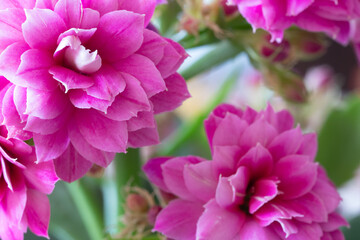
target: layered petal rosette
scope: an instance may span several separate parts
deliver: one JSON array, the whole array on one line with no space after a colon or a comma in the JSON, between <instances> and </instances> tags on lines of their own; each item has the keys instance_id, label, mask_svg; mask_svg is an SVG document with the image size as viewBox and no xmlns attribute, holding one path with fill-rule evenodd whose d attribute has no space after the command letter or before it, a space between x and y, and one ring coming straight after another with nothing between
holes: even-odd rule
<instances>
[{"instance_id":1,"label":"layered petal rosette","mask_svg":"<svg viewBox=\"0 0 360 240\"><path fill-rule=\"evenodd\" d=\"M16 138L7 138L7 131L4 126L0 126L0 223L0 238L3 240L16 240L23 239L23 235L29 227L32 232L40 236L48 237L48 228L50 217L50 206L47 194L51 194L57 179L52 161L36 164L36 158L34 149L22 141Z\"/></svg>"},{"instance_id":2,"label":"layered petal rosette","mask_svg":"<svg viewBox=\"0 0 360 240\"><path fill-rule=\"evenodd\" d=\"M272 40L281 41L285 30L291 26L295 25L305 30L313 32L323 32L344 45L349 41L350 35L350 23L351 19L355 19L360 17L360 5L358 0L303 0L299 1L293 0L271 0L228 0L229 3L237 5L240 12L252 26L254 30L260 28L267 30L272 36Z\"/></svg>"},{"instance_id":3,"label":"layered petal rosette","mask_svg":"<svg viewBox=\"0 0 360 240\"><path fill-rule=\"evenodd\" d=\"M58 176L67 181L72 181L84 175L94 163L103 167L107 166L113 159L115 152L125 152L127 147L138 147L158 143L158 135L154 118L154 114L172 110L181 104L189 95L184 79L176 71L187 55L180 45L146 28L156 5L156 0L108 0L104 1L84 0L34 0L22 1L6 0L0 2L0 74L10 81L2 95L2 106L3 122L10 126L23 126L22 130L32 134L34 140L38 162L44 162L53 159Z\"/></svg>"},{"instance_id":4,"label":"layered petal rosette","mask_svg":"<svg viewBox=\"0 0 360 240\"><path fill-rule=\"evenodd\" d=\"M171 201L157 216L154 230L159 231L169 238L179 240L223 240L257 239L276 240L281 239L296 240L300 239L315 240L339 240L344 239L339 227L348 224L335 210L340 202L339 195L323 169L314 160L317 149L316 134L302 134L300 127L293 128L294 121L288 111L274 112L270 105L265 111L257 112L248 107L244 112L230 105L221 105L216 108L205 122L205 126L213 158L211 161L194 156L156 158L149 161L144 167L145 172L151 181L163 191L174 194L177 198Z\"/></svg>"}]
</instances>

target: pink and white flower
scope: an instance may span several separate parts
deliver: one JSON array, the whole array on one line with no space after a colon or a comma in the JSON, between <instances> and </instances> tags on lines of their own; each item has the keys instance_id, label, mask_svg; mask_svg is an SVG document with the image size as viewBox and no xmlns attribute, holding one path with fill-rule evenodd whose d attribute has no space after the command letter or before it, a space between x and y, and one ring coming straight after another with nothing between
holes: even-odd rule
<instances>
[{"instance_id":1,"label":"pink and white flower","mask_svg":"<svg viewBox=\"0 0 360 240\"><path fill-rule=\"evenodd\" d=\"M0 2L0 73L10 82L1 83L6 87L2 92L2 108L3 122L31 134L34 140L38 162L44 162L53 159L58 176L67 181L73 181L84 175L94 163L105 167L111 162L116 152L125 152L127 147L139 147L158 143L158 135L154 118L154 114L172 110L180 105L189 95L184 79L176 71L187 55L180 45L146 28L155 9L157 0L108 0L104 1L82 0L5 0Z\"/></svg>"},{"instance_id":2,"label":"pink and white flower","mask_svg":"<svg viewBox=\"0 0 360 240\"><path fill-rule=\"evenodd\" d=\"M52 161L36 164L35 162L36 158L34 149L19 139L7 137L7 131L4 126L0 126L0 223L0 238L4 240L18 240L23 239L23 235L29 227L32 232L39 236L48 237L48 228L50 217L50 204L47 195L53 191L54 185L57 179Z\"/></svg>"},{"instance_id":3,"label":"pink and white flower","mask_svg":"<svg viewBox=\"0 0 360 240\"><path fill-rule=\"evenodd\" d=\"M211 161L196 156L155 158L149 161L144 167L145 172L151 181L163 191L171 193L178 196L161 211L157 217L154 229L172 239L181 240L254 239L276 240L280 239L339 240L344 239L339 227L348 224L335 210L340 202L340 196L322 168L314 160L317 149L316 134L302 134L300 127L293 128L294 120L288 111L275 112L270 106L264 111L257 112L250 108L243 111L225 103L216 108L205 122L205 127L212 153Z\"/></svg>"},{"instance_id":4,"label":"pink and white flower","mask_svg":"<svg viewBox=\"0 0 360 240\"><path fill-rule=\"evenodd\" d=\"M228 2L237 5L240 12L252 26L254 30L261 28L270 32L272 36L272 40L281 41L285 30L291 26L295 25L305 30L313 32L323 32L343 44L348 43L350 36L350 23L351 19L355 19L360 17L360 5L358 0L304 0L300 1L288 0L285 1L279 0L270 1L266 0L228 0Z\"/></svg>"}]
</instances>

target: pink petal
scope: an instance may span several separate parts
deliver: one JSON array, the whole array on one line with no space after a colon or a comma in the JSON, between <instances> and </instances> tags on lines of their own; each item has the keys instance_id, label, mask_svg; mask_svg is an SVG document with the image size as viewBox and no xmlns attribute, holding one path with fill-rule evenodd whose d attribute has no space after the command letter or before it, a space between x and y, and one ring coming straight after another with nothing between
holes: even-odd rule
<instances>
[{"instance_id":1,"label":"pink petal","mask_svg":"<svg viewBox=\"0 0 360 240\"><path fill-rule=\"evenodd\" d=\"M294 125L294 120L290 112L286 110L284 110L277 112L274 111L273 107L269 104L266 109L262 112L265 119L277 129L279 133L281 133L285 131L293 129ZM261 116L255 113L257 112L254 113L259 116Z\"/></svg>"},{"instance_id":2,"label":"pink petal","mask_svg":"<svg viewBox=\"0 0 360 240\"><path fill-rule=\"evenodd\" d=\"M251 196L249 204L249 211L252 215L253 214L265 204L272 200L273 199L278 195L277 182L274 181L269 179L264 179L257 181L254 185L255 190L253 195Z\"/></svg>"},{"instance_id":3,"label":"pink petal","mask_svg":"<svg viewBox=\"0 0 360 240\"><path fill-rule=\"evenodd\" d=\"M303 135L302 139L302 143L297 152L297 154L306 155L310 157L310 160L314 160L317 152L317 135L314 133L311 133Z\"/></svg>"},{"instance_id":4,"label":"pink petal","mask_svg":"<svg viewBox=\"0 0 360 240\"><path fill-rule=\"evenodd\" d=\"M59 0L56 4L54 10L63 20L68 28L79 28L82 19L83 13L83 9L82 2L78 0Z\"/></svg>"},{"instance_id":5,"label":"pink petal","mask_svg":"<svg viewBox=\"0 0 360 240\"><path fill-rule=\"evenodd\" d=\"M20 58L21 56L25 51L29 49L28 45L22 42L17 42L7 47L0 55L0 75L4 76L6 78L11 82L17 85L25 87L28 85L22 81L23 80L17 78L16 75L15 75L19 66L21 61Z\"/></svg>"},{"instance_id":6,"label":"pink petal","mask_svg":"<svg viewBox=\"0 0 360 240\"><path fill-rule=\"evenodd\" d=\"M57 88L58 86L57 82L53 78L53 76L49 73L48 69L54 65L54 61L52 55L44 51L35 49L31 49L24 52L21 56L21 62L17 70L17 74L18 78L27 83L25 84L32 88L40 90L51 91Z\"/></svg>"},{"instance_id":7,"label":"pink petal","mask_svg":"<svg viewBox=\"0 0 360 240\"><path fill-rule=\"evenodd\" d=\"M95 28L98 26L100 19L100 15L98 11L88 8L84 8L83 11L82 20L80 24L80 29L88 29ZM104 0L100 3L103 4Z\"/></svg>"},{"instance_id":8,"label":"pink petal","mask_svg":"<svg viewBox=\"0 0 360 240\"><path fill-rule=\"evenodd\" d=\"M50 194L53 190L58 179L55 173L54 165L52 161L47 161L49 162L44 162L36 164L34 163L30 164L32 165L27 165L26 171L24 171L24 174L26 178L28 187L39 191L46 194Z\"/></svg>"},{"instance_id":9,"label":"pink petal","mask_svg":"<svg viewBox=\"0 0 360 240\"><path fill-rule=\"evenodd\" d=\"M199 163L206 160L193 156L189 156L185 157L179 157L173 158L167 161L161 165L164 181L166 185L170 192L186 200L193 200L198 199L187 189L184 177L184 169L186 165Z\"/></svg>"},{"instance_id":10,"label":"pink petal","mask_svg":"<svg viewBox=\"0 0 360 240\"><path fill-rule=\"evenodd\" d=\"M158 69L163 77L164 78L166 78L175 73L177 70L188 56L184 49L180 44L173 41L169 39L166 39L168 43L165 47L164 51L164 55L160 62L156 65Z\"/></svg>"},{"instance_id":11,"label":"pink petal","mask_svg":"<svg viewBox=\"0 0 360 240\"><path fill-rule=\"evenodd\" d=\"M298 217L299 221L306 222L304 223L321 222L326 222L328 217L328 212L327 212L324 204L324 200L319 198L318 196L310 192L296 199L294 199L290 201L285 201L279 204L288 209L298 213L302 215L302 217Z\"/></svg>"},{"instance_id":12,"label":"pink petal","mask_svg":"<svg viewBox=\"0 0 360 240\"><path fill-rule=\"evenodd\" d=\"M162 190L168 192L170 192L169 191L164 181L161 165L168 161L172 157L161 157L157 158L154 158L149 160L142 168L146 175L150 181L150 182L154 184Z\"/></svg>"},{"instance_id":13,"label":"pink petal","mask_svg":"<svg viewBox=\"0 0 360 240\"><path fill-rule=\"evenodd\" d=\"M277 240L280 238L279 237L271 228L267 227L263 227L258 224L255 220L251 219L251 217L248 217L245 221L237 237L233 239L250 239L273 240Z\"/></svg>"},{"instance_id":14,"label":"pink petal","mask_svg":"<svg viewBox=\"0 0 360 240\"><path fill-rule=\"evenodd\" d=\"M189 164L184 166L184 170L183 175L185 184L188 190L201 201L206 202L213 198L215 194L218 179L213 170L211 161L204 161L197 164Z\"/></svg>"},{"instance_id":15,"label":"pink petal","mask_svg":"<svg viewBox=\"0 0 360 240\"><path fill-rule=\"evenodd\" d=\"M212 144L216 146L227 146L238 145L241 137L247 127L248 126L246 122L238 117L238 116L231 113L227 113L223 120L221 121L214 132Z\"/></svg>"},{"instance_id":16,"label":"pink petal","mask_svg":"<svg viewBox=\"0 0 360 240\"><path fill-rule=\"evenodd\" d=\"M137 148L146 146L150 146L155 145L160 143L160 140L157 128L153 128L144 128L131 132L129 132L128 139L128 146L133 148Z\"/></svg>"},{"instance_id":17,"label":"pink petal","mask_svg":"<svg viewBox=\"0 0 360 240\"><path fill-rule=\"evenodd\" d=\"M163 91L166 89L166 85L163 79L158 70L154 64L151 60L141 55L137 54L134 54L129 57L118 62L113 66L118 70L130 74L140 81L141 85L147 94L148 97L151 97L158 93ZM139 71L139 66L141 66L141 71Z\"/></svg>"},{"instance_id":18,"label":"pink petal","mask_svg":"<svg viewBox=\"0 0 360 240\"><path fill-rule=\"evenodd\" d=\"M64 153L64 152L68 147L70 141L66 129L60 129L59 131L53 134L47 135L35 134L34 133L33 138L36 148L37 162L39 163L51 160L57 158Z\"/></svg>"},{"instance_id":19,"label":"pink petal","mask_svg":"<svg viewBox=\"0 0 360 240\"><path fill-rule=\"evenodd\" d=\"M119 9L117 0L104 0L100 1L96 0L82 0L83 6L85 8L89 8L93 9L97 11L102 15L103 15L109 12L115 11Z\"/></svg>"},{"instance_id":20,"label":"pink petal","mask_svg":"<svg viewBox=\"0 0 360 240\"><path fill-rule=\"evenodd\" d=\"M25 212L27 220L28 225L31 231L37 235L48 238L48 229L50 218L50 204L48 199L46 195L35 190L27 189L27 202Z\"/></svg>"},{"instance_id":21,"label":"pink petal","mask_svg":"<svg viewBox=\"0 0 360 240\"><path fill-rule=\"evenodd\" d=\"M335 185L330 181L326 174L325 170L321 167L319 165L317 175L317 180L312 190L312 192L316 194L321 199L325 199L324 204L327 211L328 212L333 212L338 206L341 200L341 198L339 194L336 189Z\"/></svg>"},{"instance_id":22,"label":"pink petal","mask_svg":"<svg viewBox=\"0 0 360 240\"><path fill-rule=\"evenodd\" d=\"M130 75L125 73L122 74L126 81L126 88L122 93L118 95L110 107L108 108L106 116L111 119L119 121L125 121L137 116L138 112L143 111L150 111L151 109L150 103L146 94L144 90L141 86L139 81Z\"/></svg>"},{"instance_id":23,"label":"pink petal","mask_svg":"<svg viewBox=\"0 0 360 240\"><path fill-rule=\"evenodd\" d=\"M57 1L58 0L36 0L36 2L35 7L38 8L45 9L49 9L53 10Z\"/></svg>"},{"instance_id":24,"label":"pink petal","mask_svg":"<svg viewBox=\"0 0 360 240\"><path fill-rule=\"evenodd\" d=\"M271 125L263 118L261 118L257 120L247 128L244 132L241 137L240 144L244 149L249 149L253 146L257 146L255 145L260 144L264 147L267 147L270 142L277 136L277 130Z\"/></svg>"},{"instance_id":25,"label":"pink petal","mask_svg":"<svg viewBox=\"0 0 360 240\"><path fill-rule=\"evenodd\" d=\"M54 160L54 163L57 176L63 180L68 182L72 182L84 176L92 166L93 165L92 163L88 161L79 154L73 146L71 143L64 153L63 154Z\"/></svg>"},{"instance_id":26,"label":"pink petal","mask_svg":"<svg viewBox=\"0 0 360 240\"><path fill-rule=\"evenodd\" d=\"M147 26L154 12L156 5L156 1L154 0L133 0L129 2L130 1L124 0L119 0L119 9L122 9L145 15L145 19L144 26Z\"/></svg>"},{"instance_id":27,"label":"pink petal","mask_svg":"<svg viewBox=\"0 0 360 240\"><path fill-rule=\"evenodd\" d=\"M208 240L231 239L235 239L235 237L238 233L245 221L246 216L243 212L239 211L228 211L222 208L213 200L205 204L205 212L201 215L197 224L196 239L199 240Z\"/></svg>"},{"instance_id":28,"label":"pink petal","mask_svg":"<svg viewBox=\"0 0 360 240\"><path fill-rule=\"evenodd\" d=\"M44 49L52 51L56 50L57 39L60 34L66 30L66 26L64 22L59 15L52 11L48 9L25 9L26 19L22 26L24 38L31 48Z\"/></svg>"},{"instance_id":29,"label":"pink petal","mask_svg":"<svg viewBox=\"0 0 360 240\"><path fill-rule=\"evenodd\" d=\"M167 78L165 80L167 90L159 93L154 96L150 99L154 106L154 111L157 115L157 113L165 112L173 110L181 105L185 100L191 96L187 88L186 82L180 74L175 73Z\"/></svg>"},{"instance_id":30,"label":"pink petal","mask_svg":"<svg viewBox=\"0 0 360 240\"><path fill-rule=\"evenodd\" d=\"M217 203L224 208L235 207L240 205L244 203L249 182L249 170L244 167L240 167L235 174L229 177L220 177L216 190L215 198Z\"/></svg>"},{"instance_id":31,"label":"pink petal","mask_svg":"<svg viewBox=\"0 0 360 240\"><path fill-rule=\"evenodd\" d=\"M4 211L5 211L6 215L7 221L12 224L17 225L19 224L23 215L26 204L26 188L23 184L22 189L18 189L17 191L11 192L9 189L3 198L1 206Z\"/></svg>"},{"instance_id":32,"label":"pink petal","mask_svg":"<svg viewBox=\"0 0 360 240\"><path fill-rule=\"evenodd\" d=\"M61 114L65 111L66 107L68 107L68 101L66 96L63 92L58 89L53 90L55 91L47 92L38 90L30 88L27 88L27 101L26 114L34 116L43 119L51 119L55 118Z\"/></svg>"},{"instance_id":33,"label":"pink petal","mask_svg":"<svg viewBox=\"0 0 360 240\"><path fill-rule=\"evenodd\" d=\"M21 24L25 21L25 15L23 9L18 8L20 9L10 9L0 10L0 52L1 52L8 46L16 42L20 42L24 41L21 28ZM0 4L0 9L4 9L2 8L1 7L1 2Z\"/></svg>"},{"instance_id":34,"label":"pink petal","mask_svg":"<svg viewBox=\"0 0 360 240\"><path fill-rule=\"evenodd\" d=\"M241 148L237 146L214 146L213 155L213 159L214 171L219 175L225 176L229 176L235 173L237 164L239 160L239 159L242 155L243 154Z\"/></svg>"},{"instance_id":35,"label":"pink petal","mask_svg":"<svg viewBox=\"0 0 360 240\"><path fill-rule=\"evenodd\" d=\"M264 227L264 226L268 226L274 222L276 221L283 225L282 227L289 229L287 230L297 231L296 226L293 227L296 229L290 229L291 225L288 225L292 223L289 223L283 220L286 220L291 219L295 217L303 217L303 215L286 206L283 206L281 203L279 204L275 202L271 202L266 204L259 209L254 215L257 219L258 220L260 225Z\"/></svg>"},{"instance_id":36,"label":"pink petal","mask_svg":"<svg viewBox=\"0 0 360 240\"><path fill-rule=\"evenodd\" d=\"M282 158L282 157L296 153L300 147L301 143L302 135L302 133L299 125L298 127L284 132L280 134L276 137L274 139L268 147L269 150L274 158L275 163L276 162Z\"/></svg>"},{"instance_id":37,"label":"pink petal","mask_svg":"<svg viewBox=\"0 0 360 240\"><path fill-rule=\"evenodd\" d=\"M73 89L77 89L88 88L94 85L94 81L91 77L82 75L71 70L70 69L59 66L55 66L51 68L50 67L49 72L56 81L52 81L56 83L58 82L62 84L65 88L65 92L68 92L68 90Z\"/></svg>"},{"instance_id":38,"label":"pink petal","mask_svg":"<svg viewBox=\"0 0 360 240\"><path fill-rule=\"evenodd\" d=\"M310 161L309 162L309 157L300 155L291 155L281 159L275 166L275 174L279 179L280 181L278 189L284 193L282 196L283 199L293 199L301 196L307 193L312 189L315 184L317 177L317 172L318 164Z\"/></svg>"},{"instance_id":39,"label":"pink petal","mask_svg":"<svg viewBox=\"0 0 360 240\"><path fill-rule=\"evenodd\" d=\"M144 40L140 48L136 53L144 56L148 58L156 65L157 65L164 56L164 49L168 44L168 42L162 37L158 34L153 31L146 29L144 29Z\"/></svg>"},{"instance_id":40,"label":"pink petal","mask_svg":"<svg viewBox=\"0 0 360 240\"><path fill-rule=\"evenodd\" d=\"M345 226L349 227L349 223L339 214L335 212L334 212L330 214L329 213L327 222L321 224L322 229L326 232L330 232L338 230L341 227Z\"/></svg>"},{"instance_id":41,"label":"pink petal","mask_svg":"<svg viewBox=\"0 0 360 240\"><path fill-rule=\"evenodd\" d=\"M132 132L135 131L145 128L156 128L156 124L154 116L154 113L151 111L142 111L137 114L137 117L134 117L127 121L128 130Z\"/></svg>"},{"instance_id":42,"label":"pink petal","mask_svg":"<svg viewBox=\"0 0 360 240\"><path fill-rule=\"evenodd\" d=\"M26 109L26 105L27 93L26 88L21 87L19 86L15 86L13 96L14 103L17 111L20 117L21 121L26 121L28 117L25 113Z\"/></svg>"},{"instance_id":43,"label":"pink petal","mask_svg":"<svg viewBox=\"0 0 360 240\"><path fill-rule=\"evenodd\" d=\"M28 117L24 130L44 135L52 134L58 131L65 126L68 122L72 112L72 108L71 107L67 107L60 115L53 119L41 119L37 117L31 116Z\"/></svg>"},{"instance_id":44,"label":"pink petal","mask_svg":"<svg viewBox=\"0 0 360 240\"><path fill-rule=\"evenodd\" d=\"M94 110L77 110L75 118L80 132L89 144L96 148L100 150L111 152L125 152L127 144L128 138L127 126L125 122L114 121L103 116Z\"/></svg>"},{"instance_id":45,"label":"pink petal","mask_svg":"<svg viewBox=\"0 0 360 240\"><path fill-rule=\"evenodd\" d=\"M238 161L237 166L245 166L250 170L251 176L252 179L256 179L260 177L265 177L269 175L272 171L273 169L273 165L274 165L272 156L267 149L262 146L261 144L257 144L256 146L252 148Z\"/></svg>"},{"instance_id":46,"label":"pink petal","mask_svg":"<svg viewBox=\"0 0 360 240\"><path fill-rule=\"evenodd\" d=\"M99 99L88 95L84 90L80 89L76 89L69 91L68 95L70 100L73 105L74 106L79 109L94 109L106 114L108 109L111 105L111 101Z\"/></svg>"},{"instance_id":47,"label":"pink petal","mask_svg":"<svg viewBox=\"0 0 360 240\"><path fill-rule=\"evenodd\" d=\"M143 32L144 16L132 12L122 11L113 11L102 16L99 23L98 28L91 40L87 44L89 49L97 49L103 60L109 62L115 62L130 56L140 48L143 40Z\"/></svg>"},{"instance_id":48,"label":"pink petal","mask_svg":"<svg viewBox=\"0 0 360 240\"><path fill-rule=\"evenodd\" d=\"M2 0L0 4L0 9L13 8L33 8L36 0L29 0L24 2L19 0Z\"/></svg>"},{"instance_id":49,"label":"pink petal","mask_svg":"<svg viewBox=\"0 0 360 240\"><path fill-rule=\"evenodd\" d=\"M2 104L2 112L3 118L4 120L2 124L7 125L12 125L21 128L22 124L21 125L22 122L20 116L17 111L14 101L14 93L15 85L12 85L6 92L3 99Z\"/></svg>"},{"instance_id":50,"label":"pink petal","mask_svg":"<svg viewBox=\"0 0 360 240\"><path fill-rule=\"evenodd\" d=\"M94 84L86 90L87 94L96 98L102 99L110 101L113 101L118 94L124 91L126 84L125 76L120 72L117 71L108 65L103 65L101 69L93 75Z\"/></svg>"},{"instance_id":51,"label":"pink petal","mask_svg":"<svg viewBox=\"0 0 360 240\"><path fill-rule=\"evenodd\" d=\"M218 126L221 122L224 117L226 116L227 112L230 112L240 116L242 115L242 111L229 104L220 104L220 105L216 107L206 120L204 122L205 129L209 143L211 150L213 150L213 140L215 132Z\"/></svg>"},{"instance_id":52,"label":"pink petal","mask_svg":"<svg viewBox=\"0 0 360 240\"><path fill-rule=\"evenodd\" d=\"M314 3L314 0L288 0L287 3L287 11L286 15L289 16L295 16L299 14L307 8L312 4Z\"/></svg>"},{"instance_id":53,"label":"pink petal","mask_svg":"<svg viewBox=\"0 0 360 240\"><path fill-rule=\"evenodd\" d=\"M78 153L88 161L89 161L103 167L106 167L111 163L115 156L115 153L102 151L95 148L88 143L79 131L75 124L69 124L68 126L70 139L73 146Z\"/></svg>"},{"instance_id":54,"label":"pink petal","mask_svg":"<svg viewBox=\"0 0 360 240\"><path fill-rule=\"evenodd\" d=\"M154 230L162 233L168 237L173 238L179 240L191 240L195 239L196 229L196 224L199 218L203 211L202 205L196 202L185 201L181 199L177 199L172 201L158 214L154 228Z\"/></svg>"}]
</instances>

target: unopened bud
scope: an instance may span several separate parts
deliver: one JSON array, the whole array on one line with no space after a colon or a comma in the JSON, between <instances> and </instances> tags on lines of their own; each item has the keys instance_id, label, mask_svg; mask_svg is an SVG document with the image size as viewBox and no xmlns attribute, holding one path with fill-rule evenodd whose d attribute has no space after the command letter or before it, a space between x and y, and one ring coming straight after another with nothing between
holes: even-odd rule
<instances>
[{"instance_id":1,"label":"unopened bud","mask_svg":"<svg viewBox=\"0 0 360 240\"><path fill-rule=\"evenodd\" d=\"M144 213L148 211L149 206L145 198L139 194L133 193L132 193L128 195L126 199L126 205L128 209L135 213Z\"/></svg>"}]
</instances>

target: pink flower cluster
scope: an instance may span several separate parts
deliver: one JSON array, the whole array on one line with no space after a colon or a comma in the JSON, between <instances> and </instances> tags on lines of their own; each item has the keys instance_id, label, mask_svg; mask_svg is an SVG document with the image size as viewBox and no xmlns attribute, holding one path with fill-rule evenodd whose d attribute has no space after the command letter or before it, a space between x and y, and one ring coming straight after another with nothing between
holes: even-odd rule
<instances>
[{"instance_id":1,"label":"pink flower cluster","mask_svg":"<svg viewBox=\"0 0 360 240\"><path fill-rule=\"evenodd\" d=\"M294 122L292 116L286 111L275 112L270 106L264 111L257 112L250 108L243 111L229 105L221 105L214 110L205 123L205 127L213 157L211 161L194 156L156 158L149 161L144 167L145 172L151 181L163 191L174 194L177 198L170 201L157 217L154 229L173 239L182 240L255 239L276 240L280 239L295 240L299 239L318 240L338 240L345 239L338 227L348 225L343 218L335 212L340 200L340 196L322 168L314 160L317 149L316 134L302 134L300 127L293 128Z\"/></svg>"},{"instance_id":2,"label":"pink flower cluster","mask_svg":"<svg viewBox=\"0 0 360 240\"><path fill-rule=\"evenodd\" d=\"M1 0L0 7L0 74L7 79L1 79L0 105L2 109L0 120L12 129L10 134L26 134L34 139L38 163L54 159L56 172L61 179L72 182L82 176L95 164L105 167L111 162L116 152L125 152L127 147L139 147L158 143L158 136L154 114L172 110L180 105L189 95L184 79L176 71L187 55L180 45L146 28L158 1L154 0L111 0L105 1L83 0Z\"/></svg>"},{"instance_id":3,"label":"pink flower cluster","mask_svg":"<svg viewBox=\"0 0 360 240\"><path fill-rule=\"evenodd\" d=\"M0 219L0 238L3 240L18 240L23 239L23 235L29 227L33 233L44 237L48 237L48 228L50 217L50 206L47 194L51 194L57 179L52 161L36 164L35 163L36 158L34 149L21 140L14 138L8 138L6 128L0 125Z\"/></svg>"},{"instance_id":4,"label":"pink flower cluster","mask_svg":"<svg viewBox=\"0 0 360 240\"><path fill-rule=\"evenodd\" d=\"M253 27L254 29L261 28L270 32L272 36L272 40L281 41L285 30L291 26L295 25L305 30L313 32L323 32L344 45L350 40L350 20L355 19L360 17L360 5L358 0L303 0L299 1L287 0L275 0L271 1L265 0L228 0L228 2L237 5L240 12Z\"/></svg>"}]
</instances>

